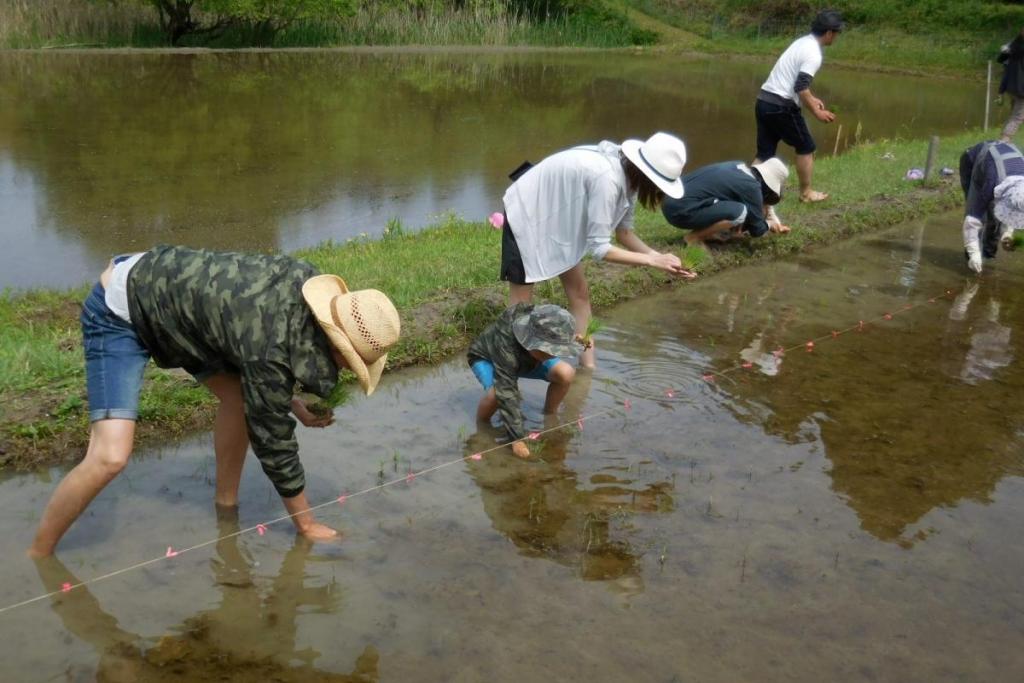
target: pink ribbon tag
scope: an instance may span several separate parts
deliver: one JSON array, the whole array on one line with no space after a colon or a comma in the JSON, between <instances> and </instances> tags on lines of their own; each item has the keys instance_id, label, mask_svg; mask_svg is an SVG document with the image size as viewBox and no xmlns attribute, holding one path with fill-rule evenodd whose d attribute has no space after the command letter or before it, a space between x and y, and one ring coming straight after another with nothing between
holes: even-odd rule
<instances>
[{"instance_id":1,"label":"pink ribbon tag","mask_svg":"<svg viewBox=\"0 0 1024 683\"><path fill-rule=\"evenodd\" d=\"M673 390L671 389L666 389L664 393L665 397L668 398L674 398L675 394Z\"/></svg>"},{"instance_id":2,"label":"pink ribbon tag","mask_svg":"<svg viewBox=\"0 0 1024 683\"><path fill-rule=\"evenodd\" d=\"M481 454L483 453L475 453L470 456L471 460L475 460L477 461L482 460L483 455Z\"/></svg>"},{"instance_id":3,"label":"pink ribbon tag","mask_svg":"<svg viewBox=\"0 0 1024 683\"><path fill-rule=\"evenodd\" d=\"M624 408L627 412L631 410L632 405L631 404L631 400L629 399L625 399L624 402Z\"/></svg>"},{"instance_id":4,"label":"pink ribbon tag","mask_svg":"<svg viewBox=\"0 0 1024 683\"><path fill-rule=\"evenodd\" d=\"M502 213L498 212L494 212L489 216L488 220L493 227L495 229L499 230L503 228L504 224L504 217Z\"/></svg>"},{"instance_id":5,"label":"pink ribbon tag","mask_svg":"<svg viewBox=\"0 0 1024 683\"><path fill-rule=\"evenodd\" d=\"M886 320L892 320L893 318L892 314L890 313L885 313L882 317Z\"/></svg>"},{"instance_id":6,"label":"pink ribbon tag","mask_svg":"<svg viewBox=\"0 0 1024 683\"><path fill-rule=\"evenodd\" d=\"M814 342L809 340L806 344L806 348L807 352L812 352L815 346Z\"/></svg>"},{"instance_id":7,"label":"pink ribbon tag","mask_svg":"<svg viewBox=\"0 0 1024 683\"><path fill-rule=\"evenodd\" d=\"M266 526L262 524L257 524L256 527L257 532L261 536L265 535L266 531Z\"/></svg>"},{"instance_id":8,"label":"pink ribbon tag","mask_svg":"<svg viewBox=\"0 0 1024 683\"><path fill-rule=\"evenodd\" d=\"M169 558L174 557L178 555L178 552L173 550L171 546L168 546L165 555L165 557Z\"/></svg>"},{"instance_id":9,"label":"pink ribbon tag","mask_svg":"<svg viewBox=\"0 0 1024 683\"><path fill-rule=\"evenodd\" d=\"M714 375L709 373L710 374L706 374L702 375L702 379L707 382L711 383L715 383L715 379Z\"/></svg>"},{"instance_id":10,"label":"pink ribbon tag","mask_svg":"<svg viewBox=\"0 0 1024 683\"><path fill-rule=\"evenodd\" d=\"M529 440L535 440L533 441L539 440L540 436L541 436L540 432L531 432L527 435Z\"/></svg>"},{"instance_id":11,"label":"pink ribbon tag","mask_svg":"<svg viewBox=\"0 0 1024 683\"><path fill-rule=\"evenodd\" d=\"M347 495L341 494L337 499L338 504L340 505L344 504L347 499Z\"/></svg>"},{"instance_id":12,"label":"pink ribbon tag","mask_svg":"<svg viewBox=\"0 0 1024 683\"><path fill-rule=\"evenodd\" d=\"M831 333L833 339L837 338L839 336L839 332L835 330L834 329Z\"/></svg>"},{"instance_id":13,"label":"pink ribbon tag","mask_svg":"<svg viewBox=\"0 0 1024 683\"><path fill-rule=\"evenodd\" d=\"M581 417L579 418L578 418L576 423L579 430L583 430L584 421L582 417Z\"/></svg>"},{"instance_id":14,"label":"pink ribbon tag","mask_svg":"<svg viewBox=\"0 0 1024 683\"><path fill-rule=\"evenodd\" d=\"M406 477L405 480L410 483L414 480L415 476L414 472L409 472Z\"/></svg>"},{"instance_id":15,"label":"pink ribbon tag","mask_svg":"<svg viewBox=\"0 0 1024 683\"><path fill-rule=\"evenodd\" d=\"M780 358L785 355L785 350L781 347L780 347L774 351L773 355L776 359Z\"/></svg>"},{"instance_id":16,"label":"pink ribbon tag","mask_svg":"<svg viewBox=\"0 0 1024 683\"><path fill-rule=\"evenodd\" d=\"M753 363L751 362L744 362L741 367L745 369L749 369L753 367Z\"/></svg>"},{"instance_id":17,"label":"pink ribbon tag","mask_svg":"<svg viewBox=\"0 0 1024 683\"><path fill-rule=\"evenodd\" d=\"M72 590L72 584L69 582L64 582L61 587L61 591L66 593Z\"/></svg>"}]
</instances>

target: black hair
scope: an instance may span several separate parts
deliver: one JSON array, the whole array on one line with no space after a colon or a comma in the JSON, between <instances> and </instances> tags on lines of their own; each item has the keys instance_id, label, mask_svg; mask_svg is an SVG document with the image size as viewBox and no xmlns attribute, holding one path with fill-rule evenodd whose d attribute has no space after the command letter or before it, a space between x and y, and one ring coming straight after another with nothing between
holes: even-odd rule
<instances>
[{"instance_id":1,"label":"black hair","mask_svg":"<svg viewBox=\"0 0 1024 683\"><path fill-rule=\"evenodd\" d=\"M620 151L620 160L626 177L628 190L637 192L638 203L648 209L654 211L658 210L665 197L665 193Z\"/></svg>"},{"instance_id":2,"label":"black hair","mask_svg":"<svg viewBox=\"0 0 1024 683\"><path fill-rule=\"evenodd\" d=\"M820 12L813 21L811 27L812 34L816 36L820 36L824 35L829 31L841 32L845 26L840 12L833 9L827 9Z\"/></svg>"}]
</instances>

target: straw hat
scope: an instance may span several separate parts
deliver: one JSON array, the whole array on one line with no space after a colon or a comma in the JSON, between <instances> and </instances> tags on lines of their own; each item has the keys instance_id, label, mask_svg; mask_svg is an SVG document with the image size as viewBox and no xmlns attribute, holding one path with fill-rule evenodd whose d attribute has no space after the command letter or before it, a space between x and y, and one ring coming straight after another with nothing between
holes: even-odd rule
<instances>
[{"instance_id":1,"label":"straw hat","mask_svg":"<svg viewBox=\"0 0 1024 683\"><path fill-rule=\"evenodd\" d=\"M685 192L680 178L687 159L686 148L682 140L670 134L659 132L653 135L645 142L635 139L625 140L621 146L622 152L635 165L660 189L669 197L676 199L681 198Z\"/></svg>"},{"instance_id":2,"label":"straw hat","mask_svg":"<svg viewBox=\"0 0 1024 683\"><path fill-rule=\"evenodd\" d=\"M367 395L372 394L380 379L386 362L387 350L398 341L400 330L400 319L397 311L388 297L380 291L371 289L350 292L342 279L335 275L325 274L310 278L303 284L302 294L332 344L343 356Z\"/></svg>"},{"instance_id":3,"label":"straw hat","mask_svg":"<svg viewBox=\"0 0 1024 683\"><path fill-rule=\"evenodd\" d=\"M752 165L752 168L758 170L765 185L781 198L782 195L782 188L789 174L788 166L775 156L764 161Z\"/></svg>"}]
</instances>

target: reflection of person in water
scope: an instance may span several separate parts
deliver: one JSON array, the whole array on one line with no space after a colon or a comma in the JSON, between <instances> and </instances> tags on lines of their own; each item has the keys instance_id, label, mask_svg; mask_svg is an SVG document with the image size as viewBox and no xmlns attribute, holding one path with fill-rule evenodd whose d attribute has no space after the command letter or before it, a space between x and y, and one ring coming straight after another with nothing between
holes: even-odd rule
<instances>
[{"instance_id":1,"label":"reflection of person in water","mask_svg":"<svg viewBox=\"0 0 1024 683\"><path fill-rule=\"evenodd\" d=\"M796 312L793 307L783 308L777 323L770 313L761 330L756 333L751 341L739 354L742 361L757 366L762 373L769 376L775 376L779 373L783 360L782 354L776 352L778 344L772 344L770 340L775 339L783 339L788 325L795 317ZM770 294L770 290L758 296L759 307Z\"/></svg>"},{"instance_id":2,"label":"reflection of person in water","mask_svg":"<svg viewBox=\"0 0 1024 683\"><path fill-rule=\"evenodd\" d=\"M331 612L337 608L338 594L332 585L307 587L304 582L304 565L313 543L300 535L286 556L268 594L261 596L236 535L217 542L217 558L212 560L215 579L223 594L220 606L188 618L173 635L166 635L150 646L146 638L120 628L117 619L105 612L86 586L53 597L53 608L69 632L92 645L100 655L94 679L105 681L203 681L208 680L306 682L369 683L378 679L378 655L371 645L357 658L353 674L337 674L313 668L313 663L320 653L309 648L298 650L296 642L296 618L300 609L307 606ZM39 573L47 591L60 591L65 582L76 586L80 580L53 556L36 560ZM239 529L236 511L220 509L220 536L235 534ZM288 666L294 659L304 662L298 667Z\"/></svg>"},{"instance_id":3,"label":"reflection of person in water","mask_svg":"<svg viewBox=\"0 0 1024 683\"><path fill-rule=\"evenodd\" d=\"M578 474L566 465L567 449L575 433L568 429L558 429L545 436L539 457L530 462L496 453L478 461L468 461L469 473L480 487L483 506L495 529L505 535L526 555L544 557L576 570L584 580L616 580L631 592L638 590L640 552L627 539L616 538L615 517L669 510L672 506L672 481L660 481L641 487L630 486L634 480L620 471L600 473L591 477L589 486L580 485ZM566 399L562 419L571 420L578 416L590 388L592 373L581 370ZM481 451L496 436L486 428L469 439L468 447ZM554 427L557 417L547 416L545 427Z\"/></svg>"},{"instance_id":4,"label":"reflection of person in water","mask_svg":"<svg viewBox=\"0 0 1024 683\"><path fill-rule=\"evenodd\" d=\"M981 316L975 316L971 326L970 346L964 357L964 361L957 375L962 382L973 385L983 381L992 380L999 369L1006 367L1013 361L1011 341L1011 328L1000 323L1001 304L992 293ZM966 320L971 306L980 289L978 282L972 282L956 297L950 309L949 315L950 321L961 322Z\"/></svg>"}]
</instances>

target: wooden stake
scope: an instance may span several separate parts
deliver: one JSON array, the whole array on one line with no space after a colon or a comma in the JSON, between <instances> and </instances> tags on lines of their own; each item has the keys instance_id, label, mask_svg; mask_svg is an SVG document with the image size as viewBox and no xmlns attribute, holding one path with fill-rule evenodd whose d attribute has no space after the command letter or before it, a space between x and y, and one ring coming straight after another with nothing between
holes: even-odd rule
<instances>
[{"instance_id":1,"label":"wooden stake","mask_svg":"<svg viewBox=\"0 0 1024 683\"><path fill-rule=\"evenodd\" d=\"M843 126L840 123L837 130L836 140L834 145L833 156L837 156L839 141Z\"/></svg>"},{"instance_id":2,"label":"wooden stake","mask_svg":"<svg viewBox=\"0 0 1024 683\"><path fill-rule=\"evenodd\" d=\"M924 174L924 180L927 181L931 176L934 171L935 163L939 144L939 140L938 136L933 136L930 138Z\"/></svg>"},{"instance_id":3,"label":"wooden stake","mask_svg":"<svg viewBox=\"0 0 1024 683\"><path fill-rule=\"evenodd\" d=\"M990 114L991 94L992 71L993 65L991 60L989 60L987 70L987 81L986 92L985 107L984 130L987 131L989 127Z\"/></svg>"}]
</instances>

